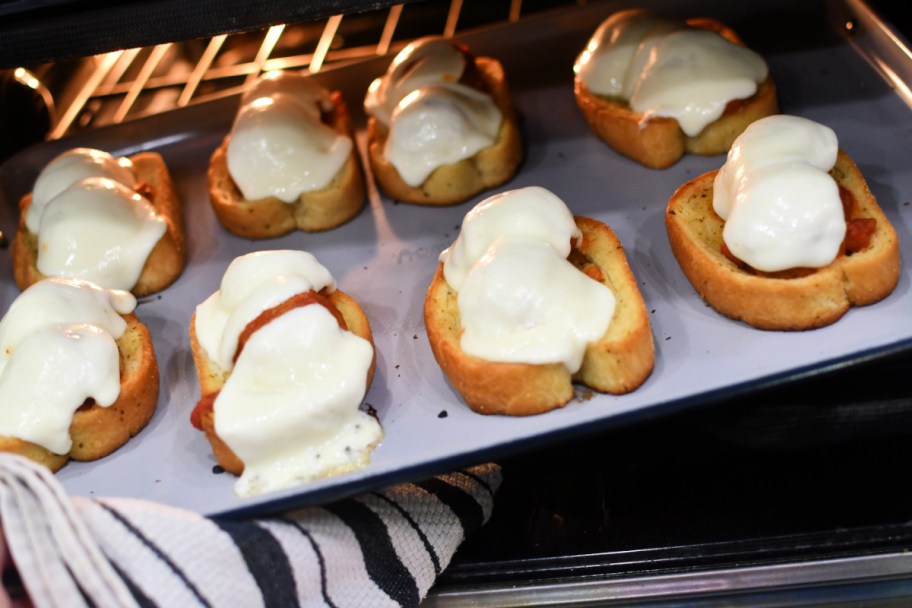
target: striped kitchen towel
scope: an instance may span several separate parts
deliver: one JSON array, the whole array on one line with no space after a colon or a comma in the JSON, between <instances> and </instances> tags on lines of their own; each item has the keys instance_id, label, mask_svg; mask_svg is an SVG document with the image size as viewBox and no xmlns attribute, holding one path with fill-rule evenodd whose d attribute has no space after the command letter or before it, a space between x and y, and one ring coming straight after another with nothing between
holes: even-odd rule
<instances>
[{"instance_id":1,"label":"striped kitchen towel","mask_svg":"<svg viewBox=\"0 0 912 608\"><path fill-rule=\"evenodd\" d=\"M4 538L24 593L36 607L79 606L245 607L264 606L418 606L466 536L490 518L494 495L501 482L498 465L484 465L320 506L303 509L268 518L241 520L211 518L144 500L118 498L92 499L68 496L49 471L19 456L0 453L0 542Z\"/></svg>"}]
</instances>

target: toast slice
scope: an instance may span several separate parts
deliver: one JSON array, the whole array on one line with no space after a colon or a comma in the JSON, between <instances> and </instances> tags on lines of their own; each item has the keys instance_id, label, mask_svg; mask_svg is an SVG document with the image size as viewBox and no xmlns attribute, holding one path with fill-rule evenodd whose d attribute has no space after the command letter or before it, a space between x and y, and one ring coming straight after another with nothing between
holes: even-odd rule
<instances>
[{"instance_id":1,"label":"toast slice","mask_svg":"<svg viewBox=\"0 0 912 608\"><path fill-rule=\"evenodd\" d=\"M120 393L118 398L111 406L103 407L93 403L85 403L75 411L69 430L73 445L68 454L57 454L35 443L18 438L0 435L0 451L17 453L46 466L55 472L64 466L70 458L79 461L94 461L109 455L124 445L147 425L156 409L160 387L160 375L149 330L133 313L123 316L127 323L125 333L116 341L120 357Z\"/></svg>"},{"instance_id":2,"label":"toast slice","mask_svg":"<svg viewBox=\"0 0 912 608\"><path fill-rule=\"evenodd\" d=\"M725 113L695 136L688 136L681 129L676 119L668 117L652 117L645 121L643 114L632 110L626 100L591 93L578 76L574 81L574 93L577 104L586 120L597 136L618 152L650 168L663 169L673 165L681 159L685 153L710 156L726 153L736 138L751 123L761 118L779 113L776 87L771 77L767 77L758 87L757 92L751 97L729 105ZM686 24L717 32L729 41L743 46L743 42L731 28L714 19L689 19Z\"/></svg>"},{"instance_id":3,"label":"toast slice","mask_svg":"<svg viewBox=\"0 0 912 608\"><path fill-rule=\"evenodd\" d=\"M404 182L396 168L386 158L383 152L389 132L386 126L372 116L368 120L368 156L372 173L381 191L390 198L403 202L424 205L451 205L460 203L484 191L503 184L513 177L524 156L523 146L515 111L502 65L497 60L486 57L477 57L474 62L478 72L493 100L504 117L495 143L489 147L481 150L473 157L454 163L441 166L434 170L420 186L414 187Z\"/></svg>"},{"instance_id":4,"label":"toast slice","mask_svg":"<svg viewBox=\"0 0 912 608\"><path fill-rule=\"evenodd\" d=\"M182 273L186 263L186 252L182 206L170 173L161 155L154 152L143 152L130 157L138 180L138 187L154 208L166 221L166 232L152 250L143 267L136 284L130 291L138 297L149 295L163 290L174 282ZM31 285L47 277L37 269L38 245L38 235L31 233L25 223L26 211L31 202L31 194L27 194L20 202L20 217L18 230L12 246L14 278L20 290L24 290Z\"/></svg>"},{"instance_id":5,"label":"toast slice","mask_svg":"<svg viewBox=\"0 0 912 608\"><path fill-rule=\"evenodd\" d=\"M210 359L200 346L195 331L196 319L194 314L190 324L190 345L201 393L199 416L199 422L206 437L220 466L227 471L235 475L240 475L244 469L244 463L216 433L214 412L211 406L219 392L230 376L230 371L223 370L218 364ZM374 347L372 332L367 317L361 307L352 297L337 289L326 296L340 312L349 331L366 340ZM376 352L368 371L366 384L369 389L372 382L376 364Z\"/></svg>"},{"instance_id":6,"label":"toast slice","mask_svg":"<svg viewBox=\"0 0 912 608\"><path fill-rule=\"evenodd\" d=\"M439 265L427 292L424 307L425 323L430 344L436 360L454 388L472 409L478 413L520 416L538 414L562 407L574 397L573 383L580 383L600 392L622 394L635 390L649 377L654 365L654 343L646 308L620 241L606 224L591 218L575 216L575 220L582 233L582 240L568 258L582 272L610 288L618 302L609 328L601 339L587 346L581 369L572 375L564 365L492 362L466 354L460 347L461 326L456 294L443 276L443 264Z\"/></svg>"},{"instance_id":7,"label":"toast slice","mask_svg":"<svg viewBox=\"0 0 912 608\"><path fill-rule=\"evenodd\" d=\"M274 197L246 201L229 173L227 162L228 135L211 156L208 172L208 186L211 204L218 220L225 229L238 236L251 239L275 238L296 230L307 232L325 231L339 226L356 217L365 205L364 180L357 154L357 146L353 145L351 155L326 188L302 193L295 203L285 203ZM347 107L340 93L332 92L333 109L328 118L328 123L337 133L353 139L353 127Z\"/></svg>"},{"instance_id":8,"label":"toast slice","mask_svg":"<svg viewBox=\"0 0 912 608\"><path fill-rule=\"evenodd\" d=\"M669 239L674 255L688 279L703 299L721 314L760 329L775 330L803 330L821 327L835 322L854 306L862 306L879 301L891 293L897 284L900 270L900 259L897 233L875 199L856 164L845 152L840 150L834 168L829 172L839 185L851 193L857 203L856 217L876 220L876 230L867 248L849 255L840 254L830 265L795 276L771 276L745 269L722 253L723 220L713 211L713 184L716 171L704 174L680 186L668 202L665 219Z\"/></svg>"}]
</instances>

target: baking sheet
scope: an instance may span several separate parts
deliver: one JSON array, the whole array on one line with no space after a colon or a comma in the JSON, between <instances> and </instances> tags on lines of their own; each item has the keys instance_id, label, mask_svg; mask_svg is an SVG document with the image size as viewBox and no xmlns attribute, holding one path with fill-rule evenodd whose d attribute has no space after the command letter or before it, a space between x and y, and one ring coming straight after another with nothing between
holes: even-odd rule
<instances>
[{"instance_id":1,"label":"baking sheet","mask_svg":"<svg viewBox=\"0 0 912 608\"><path fill-rule=\"evenodd\" d=\"M462 217L482 196L452 208L428 208L392 203L371 188L369 207L350 223L326 233L293 235L266 241L246 241L221 230L209 205L205 181L207 159L229 128L238 100L230 98L37 146L17 156L0 167L0 229L11 236L15 229L17 203L48 159L77 144L98 147L119 155L155 149L165 156L184 202L189 248L188 266L178 281L165 292L142 301L136 313L151 329L161 371L162 392L158 410L147 428L114 455L94 463L70 463L57 475L72 495L140 497L208 514L247 515L323 502L371 489L497 458L504 454L570 438L772 384L830 370L912 346L909 269L912 112L905 99L910 59L860 2L757 3L752 7L716 2L689 2L686 7L643 2L676 17L717 16L735 27L752 47L763 53L778 84L782 111L807 117L831 126L867 177L870 186L899 233L904 268L896 291L882 303L851 311L835 325L810 332L763 332L721 317L702 302L674 261L665 234L663 212L669 196L682 182L721 165L724 157L688 157L667 171L650 170L617 155L593 136L573 103L571 63L597 24L624 3L606 2L527 19L517 24L479 31L463 37L476 52L503 60L521 117L527 156L517 176L502 189L541 185L561 196L574 213L597 217L613 227L623 244L649 310L656 347L656 366L650 378L635 392L624 396L594 395L584 391L564 409L529 418L484 417L468 410L448 384L433 359L422 322L423 297L437 263L437 255L455 239ZM216 289L231 259L253 250L295 248L311 251L334 274L341 288L360 300L373 326L378 355L377 374L365 400L376 409L387 434L368 467L355 473L252 499L234 497L232 475L216 472L208 442L188 422L199 393L189 348L188 327L195 306ZM319 77L327 86L341 90L361 125L360 102L370 80L385 69L387 57L324 71ZM10 249L0 251L0 310L5 311L18 292L12 280ZM851 37L840 33L851 22Z\"/></svg>"}]
</instances>

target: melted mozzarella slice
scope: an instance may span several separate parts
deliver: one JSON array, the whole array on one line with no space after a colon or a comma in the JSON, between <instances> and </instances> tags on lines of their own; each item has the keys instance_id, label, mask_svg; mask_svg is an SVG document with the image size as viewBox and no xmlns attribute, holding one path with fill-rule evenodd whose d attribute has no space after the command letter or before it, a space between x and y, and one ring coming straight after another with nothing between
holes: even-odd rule
<instances>
[{"instance_id":1,"label":"melted mozzarella slice","mask_svg":"<svg viewBox=\"0 0 912 608\"><path fill-rule=\"evenodd\" d=\"M55 278L37 282L20 294L13 302L0 322L0 366L4 356L10 356L17 345L30 334L43 327L77 324L89 324L99 327L119 340L126 328L126 323L121 315L130 313L135 309L136 299L130 292L101 288L92 283L71 278Z\"/></svg>"},{"instance_id":2,"label":"melted mozzarella slice","mask_svg":"<svg viewBox=\"0 0 912 608\"><path fill-rule=\"evenodd\" d=\"M572 214L562 200L546 189L539 187L527 187L494 195L478 204L466 214L456 241L439 255L444 265L444 275L448 283L454 290L459 291L466 275L497 239L504 237L517 237L532 238L549 245L563 258L568 257L572 246L581 236Z\"/></svg>"},{"instance_id":3,"label":"melted mozzarella slice","mask_svg":"<svg viewBox=\"0 0 912 608\"><path fill-rule=\"evenodd\" d=\"M167 229L166 220L156 213L149 201L126 186L107 178L87 178L69 187L48 203L43 214L38 239L37 268L45 276L66 276L80 278L114 289L131 289L136 283L150 253Z\"/></svg>"},{"instance_id":4,"label":"melted mozzarella slice","mask_svg":"<svg viewBox=\"0 0 912 608\"><path fill-rule=\"evenodd\" d=\"M686 135L696 136L709 124L721 117L730 101L747 98L756 93L758 84L766 78L768 71L764 59L745 47L730 42L715 32L663 19L646 10L629 10L619 12L605 20L595 32L574 65L575 72L587 89L596 94L625 99L634 111L642 113L645 120L655 116L675 118Z\"/></svg>"},{"instance_id":5,"label":"melted mozzarella slice","mask_svg":"<svg viewBox=\"0 0 912 608\"><path fill-rule=\"evenodd\" d=\"M240 106L244 106L261 97L272 97L279 94L287 95L290 102L297 105L314 119L319 119L322 112L331 112L335 107L328 91L317 83L314 79L305 74L291 71L279 70L264 73L253 82L243 93L240 100Z\"/></svg>"},{"instance_id":6,"label":"melted mozzarella slice","mask_svg":"<svg viewBox=\"0 0 912 608\"><path fill-rule=\"evenodd\" d=\"M756 92L758 83L765 79L767 72L766 64L760 56L745 47L729 42L714 32L700 29L682 29L668 34L654 41L646 54L643 67L629 97L631 108L645 116L659 116L675 118L686 135L693 136L699 134L707 125L721 117L729 101L751 97Z\"/></svg>"},{"instance_id":7,"label":"melted mozzarella slice","mask_svg":"<svg viewBox=\"0 0 912 608\"><path fill-rule=\"evenodd\" d=\"M412 92L424 86L448 83L457 83L462 77L465 67L465 55L447 39L440 37L426 37L414 41L408 45L394 58L385 74L371 83L365 98L365 111L384 124L390 124L393 112L402 99Z\"/></svg>"},{"instance_id":8,"label":"melted mozzarella slice","mask_svg":"<svg viewBox=\"0 0 912 608\"><path fill-rule=\"evenodd\" d=\"M462 84L426 86L413 92L402 100L393 113L389 136L383 154L396 168L405 183L414 187L421 185L437 167L467 159L495 143L502 120L502 114L490 96Z\"/></svg>"},{"instance_id":9,"label":"melted mozzarella slice","mask_svg":"<svg viewBox=\"0 0 912 608\"><path fill-rule=\"evenodd\" d=\"M727 156L727 160L715 177L713 203L714 209L723 219L727 219L739 186L748 173L765 166L775 164L804 163L827 173L835 164L838 153L838 141L835 133L831 128L798 116L778 115L752 123L733 144Z\"/></svg>"},{"instance_id":10,"label":"melted mozzarella slice","mask_svg":"<svg viewBox=\"0 0 912 608\"><path fill-rule=\"evenodd\" d=\"M17 437L38 444L57 454L67 454L72 444L69 431L73 413L86 399L93 398L100 406L109 406L116 401L120 390L118 349L111 336L99 328L89 325L72 325L67 327L44 327L32 333L20 342L0 374L0 434Z\"/></svg>"},{"instance_id":11,"label":"melted mozzarella slice","mask_svg":"<svg viewBox=\"0 0 912 608\"><path fill-rule=\"evenodd\" d=\"M612 97L628 97L629 91L625 92L634 58L643 42L679 27L677 23L657 16L649 11L633 9L616 12L602 23L589 40L585 49L577 58L574 67L574 72L592 93Z\"/></svg>"},{"instance_id":12,"label":"melted mozzarella slice","mask_svg":"<svg viewBox=\"0 0 912 608\"><path fill-rule=\"evenodd\" d=\"M824 125L799 117L778 115L756 121L735 141L726 162L715 177L713 204L716 211L725 221L722 238L732 254L755 269L770 272L800 267L819 268L831 263L839 253L846 230L845 216L837 184L827 172L834 166L839 146L834 132Z\"/></svg>"},{"instance_id":13,"label":"melted mozzarella slice","mask_svg":"<svg viewBox=\"0 0 912 608\"><path fill-rule=\"evenodd\" d=\"M457 299L463 330L460 345L466 353L489 361L539 363L562 363L572 374L580 368L588 344L601 338L609 327L616 304L615 296L610 289L586 276L551 247L531 239L502 238L492 245L466 276Z\"/></svg>"},{"instance_id":14,"label":"melted mozzarella slice","mask_svg":"<svg viewBox=\"0 0 912 608\"><path fill-rule=\"evenodd\" d=\"M106 177L131 188L137 180L131 161L127 158L115 158L110 154L101 150L85 148L76 148L63 153L47 164L42 170L33 187L32 198L26 213L26 225L32 234L38 234L45 207L53 198L72 185L86 178L93 177Z\"/></svg>"},{"instance_id":15,"label":"melted mozzarella slice","mask_svg":"<svg viewBox=\"0 0 912 608\"><path fill-rule=\"evenodd\" d=\"M342 135L321 121L319 113L307 109L315 106L302 106L292 93L280 92L267 97L258 97L240 107L227 146L227 163L230 175L246 200L257 200L268 197L274 197L286 203L293 203L304 193L326 188L349 158L353 145L351 139Z\"/></svg>"},{"instance_id":16,"label":"melted mozzarella slice","mask_svg":"<svg viewBox=\"0 0 912 608\"><path fill-rule=\"evenodd\" d=\"M244 463L244 471L234 488L239 495L247 496L280 489L310 480L359 468L368 462L370 451L381 439L382 431L377 420L358 409L366 390L367 375L373 356L373 349L369 342L339 327L335 317L321 305L313 304L289 311L256 331L246 344L231 375L214 403L216 432Z\"/></svg>"},{"instance_id":17,"label":"melted mozzarella slice","mask_svg":"<svg viewBox=\"0 0 912 608\"><path fill-rule=\"evenodd\" d=\"M32 285L15 300L0 322L0 434L20 438L40 445L55 453L66 454L70 449L69 429L73 414L87 399L94 399L99 406L111 406L120 394L119 356L116 339L123 335L127 325L120 315L132 312L137 301L129 292L103 289L90 283L73 279L48 279Z\"/></svg>"},{"instance_id":18,"label":"melted mozzarella slice","mask_svg":"<svg viewBox=\"0 0 912 608\"><path fill-rule=\"evenodd\" d=\"M195 331L199 345L208 358L225 371L232 369L239 336L250 322L254 320L264 311L280 304L295 294L310 291L334 291L335 282L328 270L320 264L312 254L303 251L285 250L276 250L251 253L237 258L230 264L223 277L220 288L196 308Z\"/></svg>"}]
</instances>

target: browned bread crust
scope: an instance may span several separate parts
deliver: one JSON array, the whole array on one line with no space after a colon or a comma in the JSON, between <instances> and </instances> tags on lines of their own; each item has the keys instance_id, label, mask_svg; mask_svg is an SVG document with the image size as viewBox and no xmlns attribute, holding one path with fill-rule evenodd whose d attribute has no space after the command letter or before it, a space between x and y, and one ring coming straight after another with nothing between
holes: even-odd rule
<instances>
[{"instance_id":1,"label":"browned bread crust","mask_svg":"<svg viewBox=\"0 0 912 608\"><path fill-rule=\"evenodd\" d=\"M695 136L687 136L681 129L677 120L669 117L655 117L645 120L643 114L632 110L626 100L593 94L577 76L574 81L574 93L579 108L595 134L618 152L648 167L658 169L666 168L678 162L685 153L710 156L726 153L736 138L750 124L758 119L778 113L778 104L775 84L770 77L761 83L753 96L737 104ZM689 25L715 31L733 43L744 45L736 33L720 22L710 19L689 19Z\"/></svg>"},{"instance_id":2,"label":"browned bread crust","mask_svg":"<svg viewBox=\"0 0 912 608\"><path fill-rule=\"evenodd\" d=\"M340 311L349 331L370 342L374 354L368 372L366 383L367 387L371 386L376 364L376 353L371 329L367 318L359 304L347 294L338 289L327 296L333 305ZM230 375L230 371L224 371L214 362L208 358L198 343L195 331L195 313L189 328L191 350L200 387L201 398L213 398L222 388ZM215 431L215 421L213 411L209 408L201 416L203 431L220 466L227 471L237 476L243 472L244 464L237 456L218 436Z\"/></svg>"},{"instance_id":3,"label":"browned bread crust","mask_svg":"<svg viewBox=\"0 0 912 608\"><path fill-rule=\"evenodd\" d=\"M523 158L523 147L515 112L502 65L495 59L484 57L476 57L475 64L493 99L504 117L496 142L491 146L480 151L473 157L439 167L418 187L411 187L403 181L397 170L382 153L389 133L387 127L373 117L368 119L368 156L372 172L381 190L390 198L409 203L428 205L450 205L462 202L481 192L500 185L512 178Z\"/></svg>"},{"instance_id":4,"label":"browned bread crust","mask_svg":"<svg viewBox=\"0 0 912 608\"><path fill-rule=\"evenodd\" d=\"M150 333L134 314L123 316L128 324L126 331L117 342L120 358L121 387L119 396L115 403L108 407L102 407L94 403L81 406L75 413L69 429L73 446L68 454L56 454L39 445L17 438L0 435L0 451L17 453L46 466L56 473L70 458L80 461L93 461L113 453L144 428L154 413L158 401L160 378Z\"/></svg>"},{"instance_id":5,"label":"browned bread crust","mask_svg":"<svg viewBox=\"0 0 912 608\"><path fill-rule=\"evenodd\" d=\"M208 173L209 194L213 209L220 223L229 231L244 238L257 239L273 238L298 230L309 232L325 231L343 224L354 218L365 205L365 194L363 177L357 155L357 147L354 143L351 119L346 105L338 91L331 94L334 106L328 124L339 133L352 139L352 151L347 161L326 188L304 193L293 203L285 203L273 196L251 201L245 200L230 174L227 165L227 147L230 136L226 137L211 157Z\"/></svg>"},{"instance_id":6,"label":"browned bread crust","mask_svg":"<svg viewBox=\"0 0 912 608\"><path fill-rule=\"evenodd\" d=\"M900 270L899 247L897 233L879 206L857 166L847 154L840 150L835 167L829 172L839 184L851 192L858 203L858 217L876 219L876 230L870 243L865 249L848 256L842 254L827 266L797 278L775 278L744 271L721 251L723 222L712 207L715 170L683 184L671 197L664 217L672 250L684 273L704 300L723 315L761 329L778 330L806 330L828 325L840 319L850 307L871 304L889 295L897 284Z\"/></svg>"},{"instance_id":7,"label":"browned bread crust","mask_svg":"<svg viewBox=\"0 0 912 608\"><path fill-rule=\"evenodd\" d=\"M643 300L621 244L612 230L602 222L576 215L576 222L583 235L582 242L568 258L582 271L610 288L617 299L617 306L609 329L601 339L588 345L581 369L572 376L563 364L539 364L492 362L468 355L460 348L461 327L456 292L452 290L443 275L442 263L438 267L425 298L424 315L429 341L436 360L454 388L474 411L484 414L498 414L518 416L537 414L564 406L574 395L573 382L581 383L597 391L618 394L630 392L642 384L651 373L654 363L654 344L649 320Z\"/></svg>"},{"instance_id":8,"label":"browned bread crust","mask_svg":"<svg viewBox=\"0 0 912 608\"><path fill-rule=\"evenodd\" d=\"M130 291L139 297L162 291L176 280L184 270L186 259L182 207L175 186L163 159L158 153L144 152L130 157L140 184L146 183L152 193L148 197L154 209L166 220L166 231L150 253L135 285ZM31 202L31 193L21 199L19 227L13 243L13 264L15 281L21 290L47 277L37 269L37 255L38 235L31 233L25 223L26 211Z\"/></svg>"}]
</instances>

